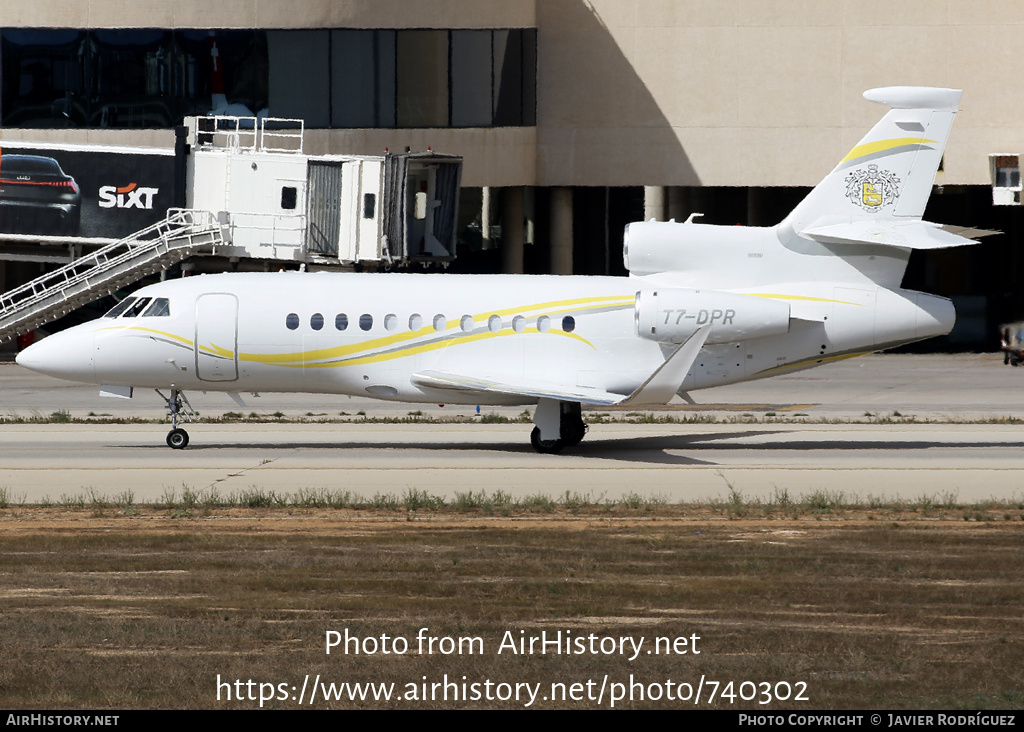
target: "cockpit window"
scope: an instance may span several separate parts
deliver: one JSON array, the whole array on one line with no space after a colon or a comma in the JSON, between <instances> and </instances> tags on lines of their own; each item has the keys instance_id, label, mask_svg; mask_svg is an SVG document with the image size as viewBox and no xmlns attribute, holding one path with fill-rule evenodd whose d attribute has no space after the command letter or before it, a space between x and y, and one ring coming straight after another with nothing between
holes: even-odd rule
<instances>
[{"instance_id":1,"label":"cockpit window","mask_svg":"<svg viewBox=\"0 0 1024 732\"><path fill-rule=\"evenodd\" d=\"M127 308L122 317L128 318L137 316L144 311L151 300L151 298L145 297L139 299L128 308Z\"/></svg>"},{"instance_id":2,"label":"cockpit window","mask_svg":"<svg viewBox=\"0 0 1024 732\"><path fill-rule=\"evenodd\" d=\"M106 318L116 318L135 302L137 298L133 297L129 297L122 301L116 305L103 316Z\"/></svg>"},{"instance_id":3,"label":"cockpit window","mask_svg":"<svg viewBox=\"0 0 1024 732\"><path fill-rule=\"evenodd\" d=\"M170 316L169 300L166 298L156 298L149 307L143 314L143 317L166 317Z\"/></svg>"}]
</instances>

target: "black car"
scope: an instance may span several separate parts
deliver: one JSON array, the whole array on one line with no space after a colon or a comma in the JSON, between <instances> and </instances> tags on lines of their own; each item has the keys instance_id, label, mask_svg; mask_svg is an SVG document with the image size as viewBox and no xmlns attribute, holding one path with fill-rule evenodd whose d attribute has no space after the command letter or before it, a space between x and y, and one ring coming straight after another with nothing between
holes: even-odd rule
<instances>
[{"instance_id":1,"label":"black car","mask_svg":"<svg viewBox=\"0 0 1024 732\"><path fill-rule=\"evenodd\" d=\"M14 154L1 154L0 159L0 231L6 233L78 236L80 230L81 210L81 196L80 189L74 178L66 174L55 159L43 156Z\"/></svg>"}]
</instances>

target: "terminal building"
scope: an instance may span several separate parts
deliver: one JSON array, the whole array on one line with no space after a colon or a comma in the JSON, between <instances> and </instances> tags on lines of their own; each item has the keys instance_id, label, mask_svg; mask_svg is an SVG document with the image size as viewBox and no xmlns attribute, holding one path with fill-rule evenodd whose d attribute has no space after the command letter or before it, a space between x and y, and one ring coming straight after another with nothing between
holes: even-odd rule
<instances>
[{"instance_id":1,"label":"terminal building","mask_svg":"<svg viewBox=\"0 0 1024 732\"><path fill-rule=\"evenodd\" d=\"M837 163L885 111L861 98L865 89L893 85L941 86L965 90L926 218L936 222L1000 231L971 248L914 252L904 285L954 298L961 319L952 335L929 346L934 349L998 349L998 323L1023 319L1019 159L1024 150L1024 88L1007 82L1017 65L1015 37L1024 23L1024 6L999 0L799 3L777 0L407 0L245 0L112 3L107 0L0 0L0 140L13 144L175 149L187 119L205 115L302 119L305 154L316 156L381 156L386 151L451 155L462 159L454 253L442 266L460 272L623 274L622 234L625 223L646 218L682 220L698 212L705 224L774 225ZM7 291L82 253L81 245L48 239L37 246L0 239L0 285ZM233 257L195 266L235 268L276 266ZM402 266L441 268L420 258Z\"/></svg>"}]
</instances>

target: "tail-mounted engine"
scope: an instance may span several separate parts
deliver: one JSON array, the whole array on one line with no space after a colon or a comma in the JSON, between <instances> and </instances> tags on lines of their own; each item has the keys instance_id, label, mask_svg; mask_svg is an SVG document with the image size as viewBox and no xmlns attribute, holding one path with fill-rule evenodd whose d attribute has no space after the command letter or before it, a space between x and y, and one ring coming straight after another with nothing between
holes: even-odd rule
<instances>
[{"instance_id":1,"label":"tail-mounted engine","mask_svg":"<svg viewBox=\"0 0 1024 732\"><path fill-rule=\"evenodd\" d=\"M661 289L637 292L635 302L635 319L639 337L659 342L682 343L699 328L710 325L711 329L706 344L725 343L788 333L790 321L790 308L788 304L771 299L712 290L680 289Z\"/></svg>"}]
</instances>

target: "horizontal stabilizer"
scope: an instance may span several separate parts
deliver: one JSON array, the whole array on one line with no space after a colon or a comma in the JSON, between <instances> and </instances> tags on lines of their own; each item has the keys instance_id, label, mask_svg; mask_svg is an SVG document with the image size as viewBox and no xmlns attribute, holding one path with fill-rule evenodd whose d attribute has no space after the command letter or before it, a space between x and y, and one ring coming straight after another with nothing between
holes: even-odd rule
<instances>
[{"instance_id":1,"label":"horizontal stabilizer","mask_svg":"<svg viewBox=\"0 0 1024 732\"><path fill-rule=\"evenodd\" d=\"M1000 230L983 229L947 224L941 225L942 230L954 234L972 239L978 239L994 235L1003 234L1004 232Z\"/></svg>"},{"instance_id":2,"label":"horizontal stabilizer","mask_svg":"<svg viewBox=\"0 0 1024 732\"><path fill-rule=\"evenodd\" d=\"M801 231L801 235L822 243L837 244L868 244L899 247L910 249L937 249L976 244L975 240L966 238L932 223L923 221L878 221L862 220L852 222L819 226L814 225Z\"/></svg>"}]
</instances>

